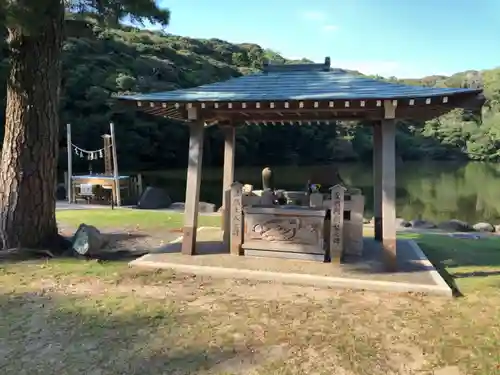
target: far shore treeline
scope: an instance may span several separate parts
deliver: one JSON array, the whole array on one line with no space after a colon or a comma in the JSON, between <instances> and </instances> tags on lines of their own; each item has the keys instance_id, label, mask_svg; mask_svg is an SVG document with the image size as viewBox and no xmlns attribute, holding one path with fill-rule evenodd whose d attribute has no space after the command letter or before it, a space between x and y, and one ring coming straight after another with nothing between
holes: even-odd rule
<instances>
[{"instance_id":1,"label":"far shore treeline","mask_svg":"<svg viewBox=\"0 0 500 375\"><path fill-rule=\"evenodd\" d=\"M256 71L265 59L286 62L279 54L250 43L237 45L216 39L194 39L171 35L158 31L146 31L129 27L103 28L91 23L73 22L67 32L64 48L60 135L60 170L66 170L66 138L65 124L71 122L73 131L73 142L85 149L97 149L102 147L102 134L108 132L110 120L115 123L120 169L130 171L183 168L187 164L188 132L182 124L146 115L118 104L111 98L114 93L163 91L209 83ZM370 160L372 151L370 126L362 122L340 122L332 125L288 126L248 126L238 129L236 161L239 166L286 165L313 165L344 161ZM483 113L482 123L459 111L425 123L404 121L398 124L397 141L398 158L402 160L497 160L500 155L500 68L481 72L487 100ZM223 137L216 126L206 132L204 166L220 166L223 155ZM434 76L417 79L403 79L398 82L427 86L456 87L467 85L472 72L461 72L450 77ZM3 121L5 102L5 83L8 70L8 57L5 45L0 44L0 120ZM88 171L88 161L74 156L74 171ZM93 162L94 171L102 167L97 162Z\"/></svg>"}]
</instances>

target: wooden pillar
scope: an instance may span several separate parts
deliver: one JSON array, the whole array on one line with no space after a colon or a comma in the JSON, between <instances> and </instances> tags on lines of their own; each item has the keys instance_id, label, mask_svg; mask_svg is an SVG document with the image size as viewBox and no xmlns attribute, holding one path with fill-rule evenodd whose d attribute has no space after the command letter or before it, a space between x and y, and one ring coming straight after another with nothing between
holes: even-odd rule
<instances>
[{"instance_id":1,"label":"wooden pillar","mask_svg":"<svg viewBox=\"0 0 500 375\"><path fill-rule=\"evenodd\" d=\"M137 195L139 200L142 195L143 191L143 189L142 175L140 172L137 176Z\"/></svg>"},{"instance_id":2,"label":"wooden pillar","mask_svg":"<svg viewBox=\"0 0 500 375\"><path fill-rule=\"evenodd\" d=\"M187 174L187 181L185 201L184 226L183 231L182 254L190 255L194 255L196 251L197 221L198 217L200 191L202 172L203 144L204 134L204 126L203 122L195 122L190 124L190 131L189 152ZM191 108L194 112L191 116L196 118L196 109Z\"/></svg>"},{"instance_id":3,"label":"wooden pillar","mask_svg":"<svg viewBox=\"0 0 500 375\"><path fill-rule=\"evenodd\" d=\"M113 176L114 184L115 188L116 206L121 207L121 186L119 176L118 166L116 140L115 134L114 123L110 122L110 126L111 144L113 164Z\"/></svg>"},{"instance_id":4,"label":"wooden pillar","mask_svg":"<svg viewBox=\"0 0 500 375\"><path fill-rule=\"evenodd\" d=\"M222 128L225 136L224 151L224 161L223 184L223 190L224 192L231 189L231 186L234 181L234 172L235 164L234 166L235 152L235 127L231 126ZM226 198L223 194L223 202L222 206L225 207L226 203Z\"/></svg>"},{"instance_id":5,"label":"wooden pillar","mask_svg":"<svg viewBox=\"0 0 500 375\"><path fill-rule=\"evenodd\" d=\"M72 157L73 149L71 135L71 124L68 123L67 126L67 174L65 180L66 187L66 191L68 203L72 203L74 197L72 189Z\"/></svg>"},{"instance_id":6,"label":"wooden pillar","mask_svg":"<svg viewBox=\"0 0 500 375\"><path fill-rule=\"evenodd\" d=\"M373 126L373 188L374 186L373 196L374 229L374 236L377 241L382 241L382 125L380 121L376 121Z\"/></svg>"},{"instance_id":7,"label":"wooden pillar","mask_svg":"<svg viewBox=\"0 0 500 375\"><path fill-rule=\"evenodd\" d=\"M229 240L231 229L230 216L231 209L230 205L231 187L234 181L234 173L235 165L234 161L235 157L235 126L226 126L222 128L224 135L225 142L224 145L224 155L223 178L222 201L222 211L221 209L222 218L223 242L225 247L229 250Z\"/></svg>"},{"instance_id":8,"label":"wooden pillar","mask_svg":"<svg viewBox=\"0 0 500 375\"><path fill-rule=\"evenodd\" d=\"M101 137L103 138L104 150L103 149L104 157L104 174L108 176L112 175L113 171L112 159L111 140L111 135L107 134L105 134Z\"/></svg>"},{"instance_id":9,"label":"wooden pillar","mask_svg":"<svg viewBox=\"0 0 500 375\"><path fill-rule=\"evenodd\" d=\"M396 211L395 207L396 197L396 160L395 137L396 130L395 127L395 114L397 101L384 100L385 115L385 119L382 123L382 214L382 236L383 260L387 271L394 271L397 269L396 236Z\"/></svg>"}]
</instances>

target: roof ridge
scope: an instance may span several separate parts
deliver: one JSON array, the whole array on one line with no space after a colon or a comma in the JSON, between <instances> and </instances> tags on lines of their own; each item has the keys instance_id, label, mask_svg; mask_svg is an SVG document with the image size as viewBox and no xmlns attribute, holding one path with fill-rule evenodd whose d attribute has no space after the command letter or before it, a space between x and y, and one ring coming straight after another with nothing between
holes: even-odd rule
<instances>
[{"instance_id":1,"label":"roof ridge","mask_svg":"<svg viewBox=\"0 0 500 375\"><path fill-rule=\"evenodd\" d=\"M325 63L316 63L294 64L275 64L268 60L265 60L262 65L262 70L264 73L273 72L281 72L304 71L330 71L330 61L331 63L330 57L325 57Z\"/></svg>"}]
</instances>

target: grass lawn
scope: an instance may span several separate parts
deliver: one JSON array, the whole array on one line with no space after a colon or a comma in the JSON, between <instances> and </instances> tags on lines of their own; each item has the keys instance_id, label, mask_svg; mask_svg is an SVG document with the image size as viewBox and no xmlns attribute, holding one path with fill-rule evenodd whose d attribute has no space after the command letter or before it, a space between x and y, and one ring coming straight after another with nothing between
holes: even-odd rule
<instances>
[{"instance_id":1,"label":"grass lawn","mask_svg":"<svg viewBox=\"0 0 500 375\"><path fill-rule=\"evenodd\" d=\"M128 228L137 227L149 230L163 229L167 228L171 229L182 228L183 224L183 214L163 211L150 211L134 209L117 209L113 210L106 208L105 209L85 210L62 210L57 212L57 221L69 226L74 227L78 226L82 222L87 224L96 226L98 228ZM200 215L198 221L198 226L220 226L220 216Z\"/></svg>"},{"instance_id":2,"label":"grass lawn","mask_svg":"<svg viewBox=\"0 0 500 375\"><path fill-rule=\"evenodd\" d=\"M479 240L453 238L445 235L429 234L422 235L414 234L406 234L401 237L414 239L432 262L442 273L448 283L454 283L462 293L467 295L473 293L484 293L486 289L494 293L498 293L500 286L500 237L483 238Z\"/></svg>"},{"instance_id":3,"label":"grass lawn","mask_svg":"<svg viewBox=\"0 0 500 375\"><path fill-rule=\"evenodd\" d=\"M0 368L7 374L243 374L342 374L434 374L451 374L500 374L500 308L499 277L493 274L500 269L500 242L496 240L462 240L433 235L419 236L414 235L429 257L444 264L466 296L452 300L408 294L397 296L380 293L358 292L206 278L163 272L147 272L129 268L122 262L101 263L72 260L35 261L0 265ZM83 221L100 227L140 226L145 230L162 226L181 227L181 216L162 212L110 211L58 212L58 221L73 226ZM210 225L214 217L201 217L199 225Z\"/></svg>"}]
</instances>

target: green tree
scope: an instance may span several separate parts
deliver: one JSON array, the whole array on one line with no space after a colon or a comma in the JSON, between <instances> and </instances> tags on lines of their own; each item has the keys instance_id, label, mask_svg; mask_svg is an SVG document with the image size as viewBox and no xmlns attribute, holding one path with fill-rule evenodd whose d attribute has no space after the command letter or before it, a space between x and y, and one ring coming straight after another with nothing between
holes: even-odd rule
<instances>
[{"instance_id":1,"label":"green tree","mask_svg":"<svg viewBox=\"0 0 500 375\"><path fill-rule=\"evenodd\" d=\"M169 19L169 10L160 9L153 0L0 0L0 23L7 31L8 56L10 61L10 71L8 75L4 139L0 164L0 229L4 247L42 247L54 245L57 238L57 225L55 215L55 193L58 147L59 109L62 49L66 13L93 16L102 21L116 24L125 17L129 17L133 23L147 21L167 26Z\"/></svg>"}]
</instances>

